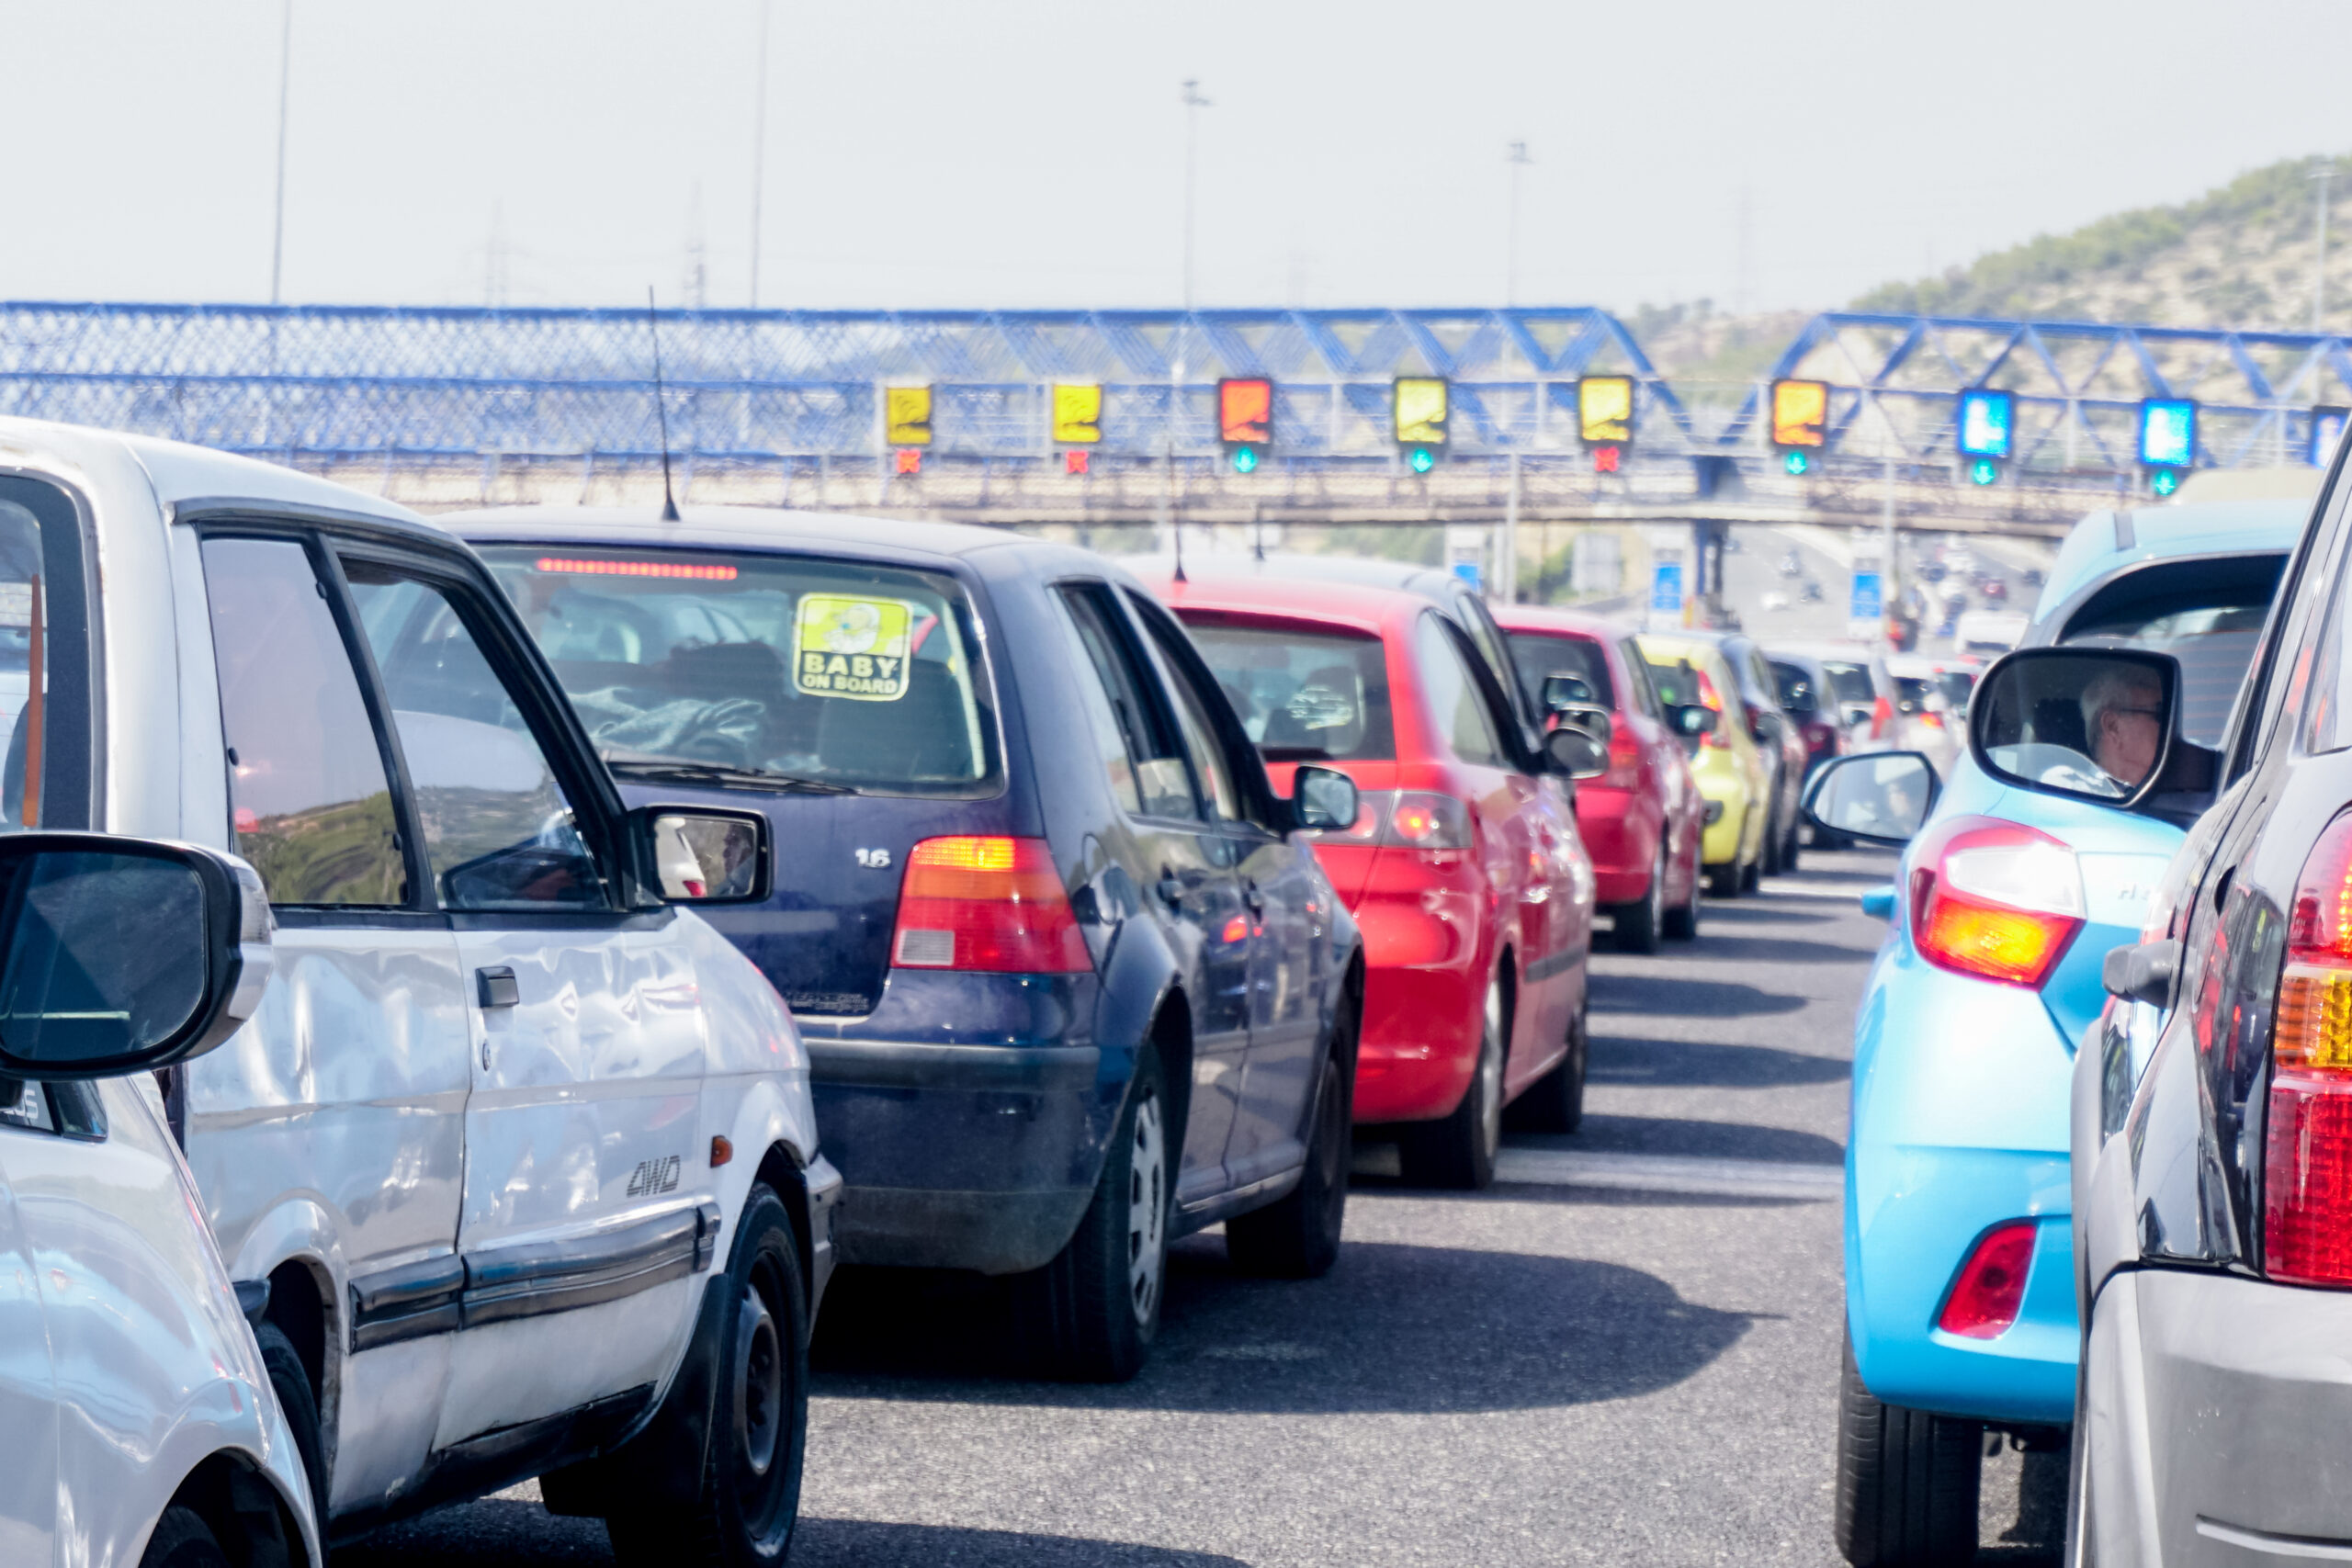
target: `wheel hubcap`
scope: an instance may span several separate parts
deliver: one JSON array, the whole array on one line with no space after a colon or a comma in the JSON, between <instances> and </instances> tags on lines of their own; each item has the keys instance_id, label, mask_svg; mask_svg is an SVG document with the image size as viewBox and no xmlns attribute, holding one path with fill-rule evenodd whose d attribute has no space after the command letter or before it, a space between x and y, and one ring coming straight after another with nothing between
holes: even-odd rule
<instances>
[{"instance_id":1,"label":"wheel hubcap","mask_svg":"<svg viewBox=\"0 0 2352 1568\"><path fill-rule=\"evenodd\" d=\"M784 1419L785 1392L784 1357L775 1317L757 1288L747 1283L739 1304L735 1365L737 1370L733 1413L738 1451L747 1488L756 1488L764 1481L777 1459Z\"/></svg>"},{"instance_id":2,"label":"wheel hubcap","mask_svg":"<svg viewBox=\"0 0 2352 1568\"><path fill-rule=\"evenodd\" d=\"M1164 1273L1166 1195L1164 1125L1157 1096L1147 1097L1136 1108L1130 1153L1129 1203L1127 1229L1130 1300L1137 1323L1148 1323L1157 1307Z\"/></svg>"}]
</instances>

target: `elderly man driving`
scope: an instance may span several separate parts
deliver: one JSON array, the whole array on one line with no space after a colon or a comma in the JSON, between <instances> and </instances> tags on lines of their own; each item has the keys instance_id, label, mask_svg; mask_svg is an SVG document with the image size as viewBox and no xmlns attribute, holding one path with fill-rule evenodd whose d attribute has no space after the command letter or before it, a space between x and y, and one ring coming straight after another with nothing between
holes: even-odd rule
<instances>
[{"instance_id":1,"label":"elderly man driving","mask_svg":"<svg viewBox=\"0 0 2352 1568\"><path fill-rule=\"evenodd\" d=\"M2155 673L2141 666L2114 666L2095 676L2081 694L2080 704L2092 757L2099 767L2128 792L2143 784L2154 765L2163 744L2163 686Z\"/></svg>"}]
</instances>

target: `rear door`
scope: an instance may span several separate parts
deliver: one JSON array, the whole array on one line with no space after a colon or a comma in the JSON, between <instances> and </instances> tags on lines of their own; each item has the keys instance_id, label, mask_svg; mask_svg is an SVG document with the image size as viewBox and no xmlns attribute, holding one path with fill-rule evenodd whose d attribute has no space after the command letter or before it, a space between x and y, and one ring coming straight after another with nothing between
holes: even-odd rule
<instances>
[{"instance_id":1,"label":"rear door","mask_svg":"<svg viewBox=\"0 0 2352 1568\"><path fill-rule=\"evenodd\" d=\"M585 793L546 721L541 697L477 586L432 560L346 548L342 562L394 723L431 886L452 927L465 973L473 1046L466 1111L464 1200L458 1232L468 1277L465 1320L440 1438L447 1443L659 1381L691 1308L701 1234L718 1228L714 1178L699 1133L704 1028L694 970L673 910L624 911L616 903L616 877L572 803Z\"/></svg>"},{"instance_id":2,"label":"rear door","mask_svg":"<svg viewBox=\"0 0 2352 1568\"><path fill-rule=\"evenodd\" d=\"M1253 920L1236 870L1240 853L1196 788L1177 709L1113 590L1099 581L1060 583L1057 590L1081 654L1095 674L1119 734L1130 777L1113 782L1143 862L1139 880L1174 942L1186 974L1193 1041L1193 1066L1177 1196L1180 1204L1213 1195L1229 1185L1225 1158L1239 1109L1248 1053Z\"/></svg>"}]
</instances>

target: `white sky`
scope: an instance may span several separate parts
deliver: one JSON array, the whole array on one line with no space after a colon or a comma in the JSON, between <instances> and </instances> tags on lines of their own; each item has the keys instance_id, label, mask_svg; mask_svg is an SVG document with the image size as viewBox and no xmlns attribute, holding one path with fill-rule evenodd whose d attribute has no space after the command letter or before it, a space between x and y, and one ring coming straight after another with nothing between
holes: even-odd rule
<instances>
[{"instance_id":1,"label":"white sky","mask_svg":"<svg viewBox=\"0 0 2352 1568\"><path fill-rule=\"evenodd\" d=\"M2181 199L2276 157L2352 149L2352 6L2338 0L1194 0L1182 6L1116 0L774 0L762 303L822 307L1169 305L1179 298L1183 119L1178 84L1195 75L1215 106L1201 112L1197 292L1201 304L1498 303L1504 291L1508 141L1527 141L1520 301L1628 307L1683 299L1827 308L1871 286L2132 206ZM493 214L503 211L512 303L631 303L650 281L678 303L698 190L711 304L741 304L747 286L756 0L295 0L284 293L290 301L481 303ZM0 0L10 71L0 110L11 219L0 227L0 298L228 300L267 298L278 55L279 0ZM1752 212L1752 266L1741 266L1742 191Z\"/></svg>"}]
</instances>

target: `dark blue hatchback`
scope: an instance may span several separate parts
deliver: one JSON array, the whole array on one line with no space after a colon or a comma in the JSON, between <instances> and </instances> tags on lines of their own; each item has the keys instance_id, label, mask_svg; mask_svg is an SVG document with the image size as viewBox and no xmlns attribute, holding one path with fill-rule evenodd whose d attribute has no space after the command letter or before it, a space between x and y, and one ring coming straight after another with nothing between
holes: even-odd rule
<instances>
[{"instance_id":1,"label":"dark blue hatchback","mask_svg":"<svg viewBox=\"0 0 2352 1568\"><path fill-rule=\"evenodd\" d=\"M1021 1274L1038 1339L1064 1374L1116 1379L1139 1368L1157 1326L1168 1240L1223 1219L1236 1262L1267 1274L1317 1274L1335 1258L1344 1207L1362 962L1358 932L1315 862L1306 832L1353 820L1353 785L1329 770L1303 769L1297 805L1272 795L1255 749L1182 629L1128 575L1089 551L978 528L732 508L693 509L680 524L633 512L531 508L442 518L492 564L629 799L752 806L768 816L776 859L769 901L705 914L763 968L793 1010L810 1053L822 1143L849 1182L835 1234L842 1261Z\"/></svg>"}]
</instances>

